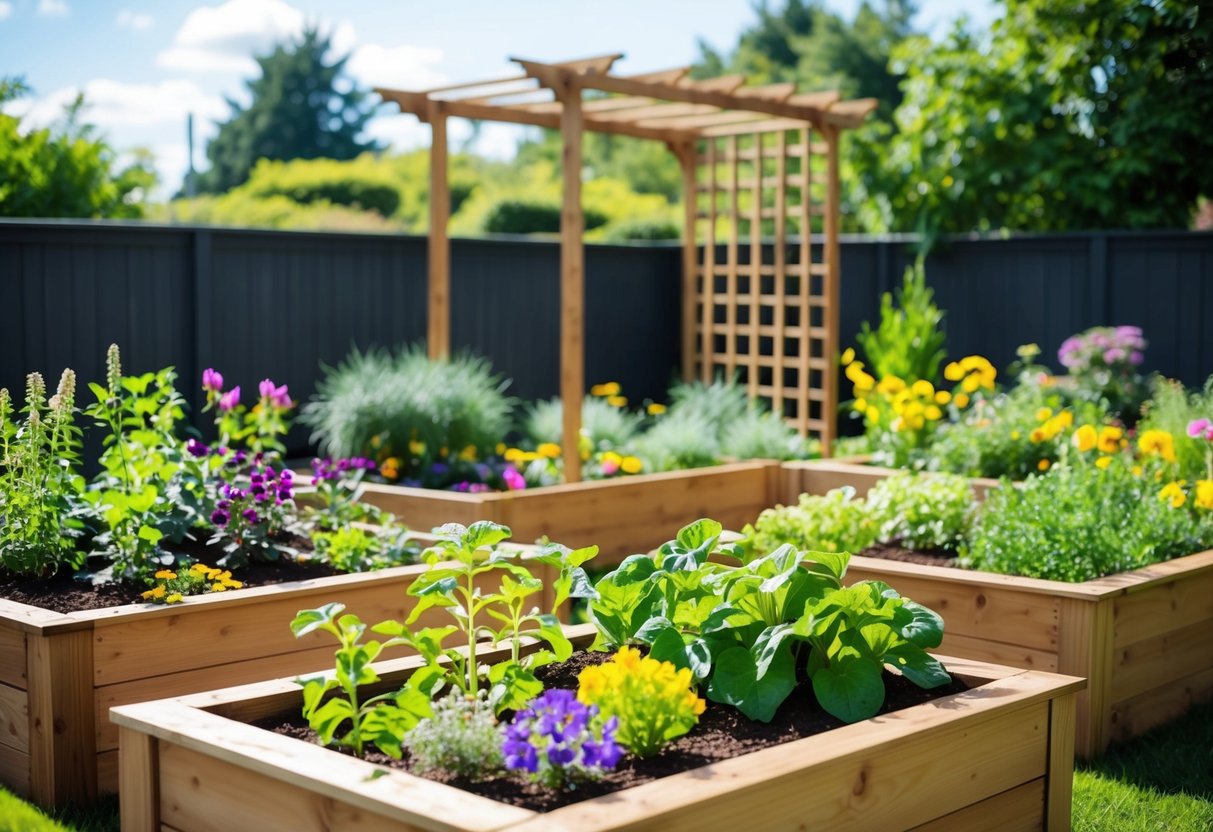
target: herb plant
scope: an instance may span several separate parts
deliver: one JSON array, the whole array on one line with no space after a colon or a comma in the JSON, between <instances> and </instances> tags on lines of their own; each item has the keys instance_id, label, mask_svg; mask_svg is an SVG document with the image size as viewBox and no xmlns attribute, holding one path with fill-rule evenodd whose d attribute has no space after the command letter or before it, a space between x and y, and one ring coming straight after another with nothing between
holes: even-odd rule
<instances>
[{"instance_id":1,"label":"herb plant","mask_svg":"<svg viewBox=\"0 0 1213 832\"><path fill-rule=\"evenodd\" d=\"M27 377L23 420L15 421L9 391L0 388L0 567L13 574L36 575L52 574L63 568L80 568L84 555L76 547L84 523L78 518L77 501L85 483L75 470L79 461L80 431L74 424L75 373L69 369L63 371L56 393L47 401L42 375L34 373Z\"/></svg>"},{"instance_id":2,"label":"herb plant","mask_svg":"<svg viewBox=\"0 0 1213 832\"><path fill-rule=\"evenodd\" d=\"M610 662L584 669L579 675L577 696L581 702L599 707L600 719L616 719L619 727L615 734L618 742L639 757L652 756L671 740L688 733L696 724L706 705L692 687L692 674L688 668L677 669L672 663L641 656L638 650L625 646L617 651Z\"/></svg>"},{"instance_id":3,"label":"herb plant","mask_svg":"<svg viewBox=\"0 0 1213 832\"><path fill-rule=\"evenodd\" d=\"M923 550L956 550L969 539L977 504L974 493L966 478L950 474L917 475L906 472L898 472L876 483L866 498L867 508L879 529L878 536L881 541L896 541L907 548Z\"/></svg>"},{"instance_id":4,"label":"herb plant","mask_svg":"<svg viewBox=\"0 0 1213 832\"><path fill-rule=\"evenodd\" d=\"M752 530L753 545L756 551L768 554L786 542L801 550L835 552L860 552L878 541L880 530L878 520L873 517L864 499L855 497L855 488L848 486L830 490L826 495L802 494L795 506L778 506L762 511Z\"/></svg>"},{"instance_id":5,"label":"herb plant","mask_svg":"<svg viewBox=\"0 0 1213 832\"><path fill-rule=\"evenodd\" d=\"M416 770L420 772L444 771L459 776L477 780L490 776L501 768L504 761L498 724L484 690L478 697L467 696L455 688L432 704L432 716L422 720L403 738Z\"/></svg>"},{"instance_id":6,"label":"herb plant","mask_svg":"<svg viewBox=\"0 0 1213 832\"><path fill-rule=\"evenodd\" d=\"M375 531L349 526L345 526L333 531L313 530L310 534L317 558L329 564L340 571L349 573L370 571L420 562L423 547L406 530L393 527Z\"/></svg>"}]
</instances>

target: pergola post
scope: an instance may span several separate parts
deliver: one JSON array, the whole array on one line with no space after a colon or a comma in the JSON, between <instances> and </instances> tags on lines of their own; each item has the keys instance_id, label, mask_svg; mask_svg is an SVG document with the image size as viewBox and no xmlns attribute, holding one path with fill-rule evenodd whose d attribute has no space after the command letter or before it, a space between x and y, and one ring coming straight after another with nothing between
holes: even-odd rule
<instances>
[{"instance_id":1,"label":"pergola post","mask_svg":"<svg viewBox=\"0 0 1213 832\"><path fill-rule=\"evenodd\" d=\"M682 242L682 320L681 325L682 379L688 383L694 379L696 347L695 349L697 319L695 313L697 292L696 277L698 243L697 230L697 208L696 145L693 140L669 145L681 164L684 202L684 218Z\"/></svg>"},{"instance_id":2,"label":"pergola post","mask_svg":"<svg viewBox=\"0 0 1213 832\"><path fill-rule=\"evenodd\" d=\"M431 359L448 358L450 353L450 270L448 225L450 213L450 194L448 176L447 114L441 101L431 100L428 104L428 118L432 131L430 167L430 232L428 236L428 305L427 342L428 354Z\"/></svg>"},{"instance_id":3,"label":"pergola post","mask_svg":"<svg viewBox=\"0 0 1213 832\"><path fill-rule=\"evenodd\" d=\"M583 116L581 102L581 86L572 72L562 72L556 94L563 106L561 110L563 201L561 216L560 329L560 385L563 420L562 447L565 481L578 483L581 478L580 436L582 403L585 389L584 376L584 221L581 198Z\"/></svg>"},{"instance_id":4,"label":"pergola post","mask_svg":"<svg viewBox=\"0 0 1213 832\"><path fill-rule=\"evenodd\" d=\"M839 310L841 305L840 288L839 240L840 194L839 151L841 131L834 126L826 126L821 130L827 142L827 190L824 228L826 273L824 295L826 299L823 322L825 329L824 348L825 362L822 368L823 416L820 437L822 457L830 458L836 431L836 417L838 402Z\"/></svg>"}]
</instances>

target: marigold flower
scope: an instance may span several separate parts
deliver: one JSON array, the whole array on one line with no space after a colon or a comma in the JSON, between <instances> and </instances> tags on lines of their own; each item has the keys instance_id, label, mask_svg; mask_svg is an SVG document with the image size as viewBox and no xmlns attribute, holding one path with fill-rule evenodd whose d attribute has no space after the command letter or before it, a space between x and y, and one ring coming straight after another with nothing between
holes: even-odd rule
<instances>
[{"instance_id":1,"label":"marigold flower","mask_svg":"<svg viewBox=\"0 0 1213 832\"><path fill-rule=\"evenodd\" d=\"M1100 452L1106 454L1112 454L1120 451L1123 435L1123 429L1113 426L1105 426L1100 430L1097 444Z\"/></svg>"},{"instance_id":2,"label":"marigold flower","mask_svg":"<svg viewBox=\"0 0 1213 832\"><path fill-rule=\"evenodd\" d=\"M613 395L606 398L608 403L608 404L614 407L619 408L627 407L628 401L627 397L620 395Z\"/></svg>"},{"instance_id":3,"label":"marigold flower","mask_svg":"<svg viewBox=\"0 0 1213 832\"><path fill-rule=\"evenodd\" d=\"M1160 430L1145 430L1138 439L1138 448L1144 455L1157 455L1166 461L1172 463L1176 461L1172 436L1169 432Z\"/></svg>"},{"instance_id":4,"label":"marigold flower","mask_svg":"<svg viewBox=\"0 0 1213 832\"><path fill-rule=\"evenodd\" d=\"M474 444L469 444L462 449L459 455L460 459L467 461L475 461L477 457L477 450Z\"/></svg>"},{"instance_id":5,"label":"marigold flower","mask_svg":"<svg viewBox=\"0 0 1213 832\"><path fill-rule=\"evenodd\" d=\"M1213 510L1213 480L1197 480L1194 495L1194 505L1203 509Z\"/></svg>"},{"instance_id":6,"label":"marigold flower","mask_svg":"<svg viewBox=\"0 0 1213 832\"><path fill-rule=\"evenodd\" d=\"M1037 469L1042 472L1047 471L1051 466L1051 462L1046 458L1038 461L1037 465Z\"/></svg>"},{"instance_id":7,"label":"marigold flower","mask_svg":"<svg viewBox=\"0 0 1213 832\"><path fill-rule=\"evenodd\" d=\"M663 414L667 412L667 406L660 403L654 402L647 406L647 413L654 416Z\"/></svg>"},{"instance_id":8,"label":"marigold flower","mask_svg":"<svg viewBox=\"0 0 1213 832\"><path fill-rule=\"evenodd\" d=\"M965 371L958 362L952 362L945 366L944 375L945 379L954 382L959 381L964 377Z\"/></svg>"},{"instance_id":9,"label":"marigold flower","mask_svg":"<svg viewBox=\"0 0 1213 832\"><path fill-rule=\"evenodd\" d=\"M177 592L170 594L166 597L165 602L169 604L179 603L183 601L183 597L181 593Z\"/></svg>"},{"instance_id":10,"label":"marigold flower","mask_svg":"<svg viewBox=\"0 0 1213 832\"><path fill-rule=\"evenodd\" d=\"M942 418L942 412L938 406L933 404L927 406L924 411L924 414L927 419L932 421L936 421Z\"/></svg>"},{"instance_id":11,"label":"marigold flower","mask_svg":"<svg viewBox=\"0 0 1213 832\"><path fill-rule=\"evenodd\" d=\"M963 409L969 405L970 397L964 393L959 393L952 399L957 408Z\"/></svg>"},{"instance_id":12,"label":"marigold flower","mask_svg":"<svg viewBox=\"0 0 1213 832\"><path fill-rule=\"evenodd\" d=\"M1187 497L1184 488L1186 481L1181 480L1170 482L1160 490L1158 496L1159 500L1168 501L1172 509L1181 507L1185 504Z\"/></svg>"},{"instance_id":13,"label":"marigold flower","mask_svg":"<svg viewBox=\"0 0 1213 832\"><path fill-rule=\"evenodd\" d=\"M171 580L178 577L176 572L169 570L158 570L153 577L158 580Z\"/></svg>"},{"instance_id":14,"label":"marigold flower","mask_svg":"<svg viewBox=\"0 0 1213 832\"><path fill-rule=\"evenodd\" d=\"M895 395L906 389L906 382L899 377L894 375L889 375L881 378L880 382L876 386L877 391L889 395Z\"/></svg>"},{"instance_id":15,"label":"marigold flower","mask_svg":"<svg viewBox=\"0 0 1213 832\"><path fill-rule=\"evenodd\" d=\"M1029 435L1029 440L1033 443L1038 444L1046 440L1046 432L1040 427L1033 429Z\"/></svg>"},{"instance_id":16,"label":"marigold flower","mask_svg":"<svg viewBox=\"0 0 1213 832\"><path fill-rule=\"evenodd\" d=\"M922 398L933 398L935 390L931 382L923 379L920 379L913 382L911 386L911 392L915 395Z\"/></svg>"},{"instance_id":17,"label":"marigold flower","mask_svg":"<svg viewBox=\"0 0 1213 832\"><path fill-rule=\"evenodd\" d=\"M638 458L634 456L626 456L621 461L620 466L624 473L631 474L636 474L640 473L643 467L642 461Z\"/></svg>"},{"instance_id":18,"label":"marigold flower","mask_svg":"<svg viewBox=\"0 0 1213 832\"><path fill-rule=\"evenodd\" d=\"M1107 469L1113 460L1113 456L1100 456L1095 462L1096 467L1102 470Z\"/></svg>"},{"instance_id":19,"label":"marigold flower","mask_svg":"<svg viewBox=\"0 0 1213 832\"><path fill-rule=\"evenodd\" d=\"M553 459L558 458L561 454L561 448L557 443L546 442L538 445L535 452L541 457Z\"/></svg>"},{"instance_id":20,"label":"marigold flower","mask_svg":"<svg viewBox=\"0 0 1213 832\"><path fill-rule=\"evenodd\" d=\"M941 405L948 405L952 400L951 392L944 390L939 390L935 392L934 397L936 404Z\"/></svg>"},{"instance_id":21,"label":"marigold flower","mask_svg":"<svg viewBox=\"0 0 1213 832\"><path fill-rule=\"evenodd\" d=\"M1053 413L1052 409L1047 407L1041 407L1035 413L1035 419L1039 422L1043 422L1052 417Z\"/></svg>"},{"instance_id":22,"label":"marigold flower","mask_svg":"<svg viewBox=\"0 0 1213 832\"><path fill-rule=\"evenodd\" d=\"M845 349L840 358L840 363L843 365L850 365L855 359L855 351L851 346Z\"/></svg>"},{"instance_id":23,"label":"marigold flower","mask_svg":"<svg viewBox=\"0 0 1213 832\"><path fill-rule=\"evenodd\" d=\"M1092 425L1081 425L1074 433L1071 439L1073 446L1078 449L1081 453L1085 453L1091 450L1096 446L1098 439L1097 433Z\"/></svg>"},{"instance_id":24,"label":"marigold flower","mask_svg":"<svg viewBox=\"0 0 1213 832\"><path fill-rule=\"evenodd\" d=\"M971 394L976 391L981 385L981 378L974 374L965 377L962 382L962 389L967 393Z\"/></svg>"},{"instance_id":25,"label":"marigold flower","mask_svg":"<svg viewBox=\"0 0 1213 832\"><path fill-rule=\"evenodd\" d=\"M591 395L598 397L609 397L618 395L621 391L621 387L619 383L615 382L608 382L601 384L596 384L591 389Z\"/></svg>"}]
</instances>

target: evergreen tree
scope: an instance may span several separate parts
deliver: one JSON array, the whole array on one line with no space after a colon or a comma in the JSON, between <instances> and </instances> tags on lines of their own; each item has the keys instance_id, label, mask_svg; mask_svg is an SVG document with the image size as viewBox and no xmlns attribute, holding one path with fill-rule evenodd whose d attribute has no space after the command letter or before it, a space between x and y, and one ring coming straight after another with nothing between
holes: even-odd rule
<instances>
[{"instance_id":1,"label":"evergreen tree","mask_svg":"<svg viewBox=\"0 0 1213 832\"><path fill-rule=\"evenodd\" d=\"M200 192L224 192L245 182L257 161L262 158L281 160L324 158L348 160L363 152L383 149L376 142L359 139L374 110L367 100L367 93L342 78L348 55L329 61L325 59L331 48L331 37L309 26L298 40L277 45L269 55L257 58L262 76L247 83L252 98L247 108L228 98L232 115L206 149L211 168L198 176L197 185Z\"/></svg>"}]
</instances>

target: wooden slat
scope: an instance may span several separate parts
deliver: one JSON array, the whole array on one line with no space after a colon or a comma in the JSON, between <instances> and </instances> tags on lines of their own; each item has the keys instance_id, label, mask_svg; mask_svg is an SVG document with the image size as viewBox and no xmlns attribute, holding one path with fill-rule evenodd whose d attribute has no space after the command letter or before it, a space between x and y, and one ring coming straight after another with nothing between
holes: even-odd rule
<instances>
[{"instance_id":1,"label":"wooden slat","mask_svg":"<svg viewBox=\"0 0 1213 832\"><path fill-rule=\"evenodd\" d=\"M811 201L809 197L812 187L812 155L806 152L801 161L800 184L802 197L800 206L801 226L797 269L801 278L798 298L798 316L801 329L811 329L809 277L813 272L812 251ZM811 333L801 342L799 377L802 398L798 404L796 427L801 436L807 436L810 422L810 406L808 396L804 394L808 389L810 351L808 340L813 337ZM803 127L797 147L812 150L811 132L808 127ZM828 443L821 446L822 455L828 458L832 454Z\"/></svg>"},{"instance_id":2,"label":"wooden slat","mask_svg":"<svg viewBox=\"0 0 1213 832\"><path fill-rule=\"evenodd\" d=\"M426 95L493 86L527 79L526 74L517 74L496 79L462 82L434 87L418 92L419 95Z\"/></svg>"},{"instance_id":3,"label":"wooden slat","mask_svg":"<svg viewBox=\"0 0 1213 832\"><path fill-rule=\"evenodd\" d=\"M696 284L697 276L698 240L696 214L697 173L696 150L693 142L685 142L674 146L681 166L684 214L682 233L681 355L682 369L681 377L684 382L693 381L695 362L695 345L697 320L696 311L698 293Z\"/></svg>"},{"instance_id":4,"label":"wooden slat","mask_svg":"<svg viewBox=\"0 0 1213 832\"><path fill-rule=\"evenodd\" d=\"M432 103L431 123L432 133L430 168L430 231L427 239L428 271L428 301L427 336L428 354L431 359L447 358L450 353L450 256L448 234L448 224L450 212L450 192L448 178L448 164L447 119L440 103Z\"/></svg>"},{"instance_id":5,"label":"wooden slat","mask_svg":"<svg viewBox=\"0 0 1213 832\"><path fill-rule=\"evenodd\" d=\"M808 106L823 107L828 107L841 100L841 95L837 90L831 91L817 91L801 93L794 95L789 99L794 103Z\"/></svg>"},{"instance_id":6,"label":"wooden slat","mask_svg":"<svg viewBox=\"0 0 1213 832\"><path fill-rule=\"evenodd\" d=\"M98 795L118 794L120 790L120 755L117 747L109 750L99 752L96 757L97 763Z\"/></svg>"},{"instance_id":7,"label":"wooden slat","mask_svg":"<svg viewBox=\"0 0 1213 832\"><path fill-rule=\"evenodd\" d=\"M797 829L860 830L900 829L920 824L1042 777L1047 749L1048 705L1040 703L999 717L947 723L926 718L892 748L868 748L851 754L835 745L843 728L831 733L831 741L816 746L833 746L831 763L810 773L789 770L788 758L796 757L806 766L816 755L807 748L813 739L786 744L637 787L623 799L613 795L567 806L517 828L519 832L562 829L660 829L664 832L701 832L705 829ZM706 779L745 789L744 795L687 788L686 783ZM927 784L947 784L947 800ZM961 745L973 755L951 753ZM895 721L899 715L891 714L881 720ZM602 823L609 812L610 826Z\"/></svg>"},{"instance_id":8,"label":"wooden slat","mask_svg":"<svg viewBox=\"0 0 1213 832\"><path fill-rule=\"evenodd\" d=\"M89 631L74 631L46 636L28 638L30 784L31 794L36 802L52 805L70 801L92 801L96 795L96 772L93 727L92 679L93 661L91 640Z\"/></svg>"},{"instance_id":9,"label":"wooden slat","mask_svg":"<svg viewBox=\"0 0 1213 832\"><path fill-rule=\"evenodd\" d=\"M791 101L796 90L796 84L792 82L778 82L759 86L738 88L735 92L736 96L745 99L749 98L776 101ZM809 103L802 100L796 103Z\"/></svg>"},{"instance_id":10,"label":"wooden slat","mask_svg":"<svg viewBox=\"0 0 1213 832\"><path fill-rule=\"evenodd\" d=\"M1083 676L1089 680L1088 688L1078 696L1076 746L1078 755L1087 758L1100 753L1107 745L1107 729L1111 704L1112 647L1111 604L1107 601L1061 598L1059 610L1058 668L1061 673Z\"/></svg>"},{"instance_id":11,"label":"wooden slat","mask_svg":"<svg viewBox=\"0 0 1213 832\"><path fill-rule=\"evenodd\" d=\"M30 784L30 758L29 753L6 749L0 755L0 784L20 797L27 798L31 797Z\"/></svg>"},{"instance_id":12,"label":"wooden slat","mask_svg":"<svg viewBox=\"0 0 1213 832\"><path fill-rule=\"evenodd\" d=\"M0 684L0 744L3 748L0 754L7 754L13 751L27 753L29 749L29 732L30 726L28 700L28 695L26 691Z\"/></svg>"},{"instance_id":13,"label":"wooden slat","mask_svg":"<svg viewBox=\"0 0 1213 832\"><path fill-rule=\"evenodd\" d=\"M737 323L738 275L738 264L739 260L738 237L739 198L738 185L739 173L736 159L737 139L735 135L728 140L726 154L735 160L729 163L729 176L725 184L729 197L729 231L726 249L726 290L724 302L727 311L726 326L725 379L734 380L738 362L737 355L737 344L738 328ZM705 325L712 322L705 320ZM713 295L714 303L717 296Z\"/></svg>"},{"instance_id":14,"label":"wooden slat","mask_svg":"<svg viewBox=\"0 0 1213 832\"><path fill-rule=\"evenodd\" d=\"M1213 571L1194 574L1129 593L1115 599L1113 607L1115 637L1114 644L1119 648L1198 623L1213 620Z\"/></svg>"},{"instance_id":15,"label":"wooden slat","mask_svg":"<svg viewBox=\"0 0 1213 832\"><path fill-rule=\"evenodd\" d=\"M1210 618L1195 624L1115 649L1111 677L1111 700L1116 701L1132 698L1156 688L1170 686L1173 682L1213 667L1213 629Z\"/></svg>"},{"instance_id":16,"label":"wooden slat","mask_svg":"<svg viewBox=\"0 0 1213 832\"><path fill-rule=\"evenodd\" d=\"M121 828L126 832L155 832L159 825L159 784L158 741L150 735L128 729L123 729L118 771L121 793L120 812Z\"/></svg>"},{"instance_id":17,"label":"wooden slat","mask_svg":"<svg viewBox=\"0 0 1213 832\"><path fill-rule=\"evenodd\" d=\"M791 157L818 156L825 155L828 151L827 143L822 142L810 144L807 154L805 148L805 144L801 144L790 146L786 149L786 156ZM738 151L737 159L742 160L748 160L756 158L757 151L753 148L746 148ZM774 149L766 149L765 158L774 158ZM720 161L733 161L730 159L723 159ZM801 122L800 127L805 127Z\"/></svg>"},{"instance_id":18,"label":"wooden slat","mask_svg":"<svg viewBox=\"0 0 1213 832\"><path fill-rule=\"evenodd\" d=\"M983 832L1036 832L1044 829L1043 823L1045 802L1045 778L1041 777L914 828L911 832L970 832L979 828Z\"/></svg>"},{"instance_id":19,"label":"wooden slat","mask_svg":"<svg viewBox=\"0 0 1213 832\"><path fill-rule=\"evenodd\" d=\"M1213 667L1173 681L1166 685L1155 688L1132 698L1114 702L1110 708L1109 726L1109 742L1120 742L1140 735L1159 725L1186 714L1196 704L1213 699Z\"/></svg>"},{"instance_id":20,"label":"wooden slat","mask_svg":"<svg viewBox=\"0 0 1213 832\"><path fill-rule=\"evenodd\" d=\"M26 676L27 668L25 640L25 631L16 628L4 626L4 622L0 620L0 683L23 689L26 687Z\"/></svg>"},{"instance_id":21,"label":"wooden slat","mask_svg":"<svg viewBox=\"0 0 1213 832\"><path fill-rule=\"evenodd\" d=\"M724 111L704 110L697 114L650 118L646 116L636 118L634 124L650 129L668 129L700 133L704 130L720 126L736 126L745 125L749 130L753 130L752 125L762 119L762 115L732 110Z\"/></svg>"},{"instance_id":22,"label":"wooden slat","mask_svg":"<svg viewBox=\"0 0 1213 832\"><path fill-rule=\"evenodd\" d=\"M703 246L704 275L711 275L715 265L716 243L716 201L717 165L716 158L717 148L715 140L709 140L707 148L708 205L706 215L707 221ZM711 278L705 276L702 291L702 314L699 322L700 332L700 380L705 384L711 381L713 369L713 351L709 328L715 321L715 307L711 300L714 290Z\"/></svg>"},{"instance_id":23,"label":"wooden slat","mask_svg":"<svg viewBox=\"0 0 1213 832\"><path fill-rule=\"evenodd\" d=\"M763 264L762 229L762 192L761 182L764 173L762 152L764 148L763 135L759 133L752 136L754 147L758 154L754 162L755 168L753 179L755 186L752 192L752 200L750 222L750 260L747 270L750 281L750 296L748 325L749 341L749 354L743 358L747 368L749 398L754 399L759 395L758 388L760 382L758 368L753 359L760 355L757 331L760 321L758 298L761 293L761 271Z\"/></svg>"},{"instance_id":24,"label":"wooden slat","mask_svg":"<svg viewBox=\"0 0 1213 832\"><path fill-rule=\"evenodd\" d=\"M945 632L945 640L940 650L949 654L966 656L993 663L1048 672L1058 672L1057 653L998 641L992 641L987 638L970 636L954 632Z\"/></svg>"},{"instance_id":25,"label":"wooden slat","mask_svg":"<svg viewBox=\"0 0 1213 832\"><path fill-rule=\"evenodd\" d=\"M560 273L560 391L563 408L562 454L565 482L576 483L581 480L580 436L582 403L585 392L585 342L584 326L585 304L584 251L583 242L584 218L581 200L583 117L581 110L582 88L566 74L561 77L561 86L555 91L563 106L561 116L563 196L561 218Z\"/></svg>"},{"instance_id":26,"label":"wooden slat","mask_svg":"<svg viewBox=\"0 0 1213 832\"><path fill-rule=\"evenodd\" d=\"M787 193L785 188L787 171L786 142L785 134L780 132L775 135L776 156L775 215L774 261L773 266L775 308L774 323L776 334L773 339L773 355L781 358L785 355L784 330L786 319L786 252L787 230ZM772 374L772 385L774 389L771 405L772 410L781 416L785 413L784 373L778 367ZM807 345L801 345L801 352L807 352ZM801 379L800 384L806 383ZM761 171L756 173L761 176Z\"/></svg>"},{"instance_id":27,"label":"wooden slat","mask_svg":"<svg viewBox=\"0 0 1213 832\"><path fill-rule=\"evenodd\" d=\"M719 109L705 105L682 103L637 103L635 107L600 109L593 111L596 122L635 121L651 121L655 123L660 120L695 115L718 113ZM634 99L640 102L652 101L648 99Z\"/></svg>"},{"instance_id":28,"label":"wooden slat","mask_svg":"<svg viewBox=\"0 0 1213 832\"><path fill-rule=\"evenodd\" d=\"M1076 694L1072 693L1049 702L1049 717L1050 723L1048 753L1048 772L1046 788L1046 828L1050 830L1067 830L1070 824L1076 739Z\"/></svg>"},{"instance_id":29,"label":"wooden slat","mask_svg":"<svg viewBox=\"0 0 1213 832\"><path fill-rule=\"evenodd\" d=\"M807 384L806 387L818 386L827 392L821 413L822 429L819 436L823 448L830 448L836 435L837 404L837 370L834 362L839 354L839 310L841 293L840 284L839 220L840 212L839 150L840 132L837 128L828 128L823 131L827 141L827 206L824 218L825 245L824 258L828 271L824 281L824 323L827 333L824 343L824 356L831 362L827 370L823 371L820 385Z\"/></svg>"}]
</instances>

